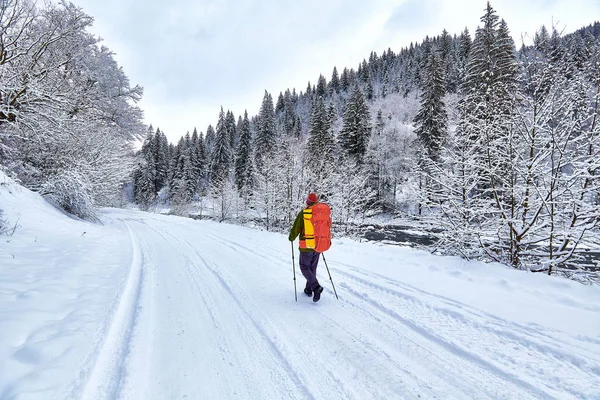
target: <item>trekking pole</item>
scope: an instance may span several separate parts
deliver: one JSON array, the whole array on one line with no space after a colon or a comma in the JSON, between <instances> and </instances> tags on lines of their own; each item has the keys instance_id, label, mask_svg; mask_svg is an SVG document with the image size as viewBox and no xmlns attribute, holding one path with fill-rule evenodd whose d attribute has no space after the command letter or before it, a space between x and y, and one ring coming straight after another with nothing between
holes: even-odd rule
<instances>
[{"instance_id":1,"label":"trekking pole","mask_svg":"<svg viewBox=\"0 0 600 400\"><path fill-rule=\"evenodd\" d=\"M331 275L326 261L324 253L322 253L324 262L325 262L326 268L329 275L336 298L337 299L339 300L339 298L336 291Z\"/></svg>"},{"instance_id":2,"label":"trekking pole","mask_svg":"<svg viewBox=\"0 0 600 400\"><path fill-rule=\"evenodd\" d=\"M293 272L294 287L295 295L295 299L297 303L297 296L296 281L295 268L294 253L293 242L289 242L291 243L292 253Z\"/></svg>"}]
</instances>

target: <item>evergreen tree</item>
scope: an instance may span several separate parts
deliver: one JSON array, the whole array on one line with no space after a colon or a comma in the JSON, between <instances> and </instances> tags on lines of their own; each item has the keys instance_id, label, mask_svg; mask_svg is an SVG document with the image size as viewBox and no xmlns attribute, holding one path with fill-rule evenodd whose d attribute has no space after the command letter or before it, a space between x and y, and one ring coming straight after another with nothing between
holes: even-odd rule
<instances>
[{"instance_id":1,"label":"evergreen tree","mask_svg":"<svg viewBox=\"0 0 600 400\"><path fill-rule=\"evenodd\" d=\"M244 116L239 133L239 141L236 154L235 173L235 180L239 193L250 193L252 184L251 180L253 172L252 156L250 123L249 121L247 111L245 111Z\"/></svg>"},{"instance_id":2,"label":"evergreen tree","mask_svg":"<svg viewBox=\"0 0 600 400\"><path fill-rule=\"evenodd\" d=\"M215 131L212 125L209 125L206 132L205 141L205 148L208 155L212 154L215 137L216 136Z\"/></svg>"},{"instance_id":3,"label":"evergreen tree","mask_svg":"<svg viewBox=\"0 0 600 400\"><path fill-rule=\"evenodd\" d=\"M234 113L228 110L227 114L226 115L225 124L227 132L227 135L229 139L229 145L230 149L234 149L237 140L236 123Z\"/></svg>"},{"instance_id":4,"label":"evergreen tree","mask_svg":"<svg viewBox=\"0 0 600 400\"><path fill-rule=\"evenodd\" d=\"M299 138L301 136L302 132L302 130L300 118L298 115L294 120L293 131L293 135L295 138Z\"/></svg>"},{"instance_id":5,"label":"evergreen tree","mask_svg":"<svg viewBox=\"0 0 600 400\"><path fill-rule=\"evenodd\" d=\"M185 143L183 143L175 168L175 173L170 193L170 197L174 204L179 205L187 204L192 201L196 188L196 184L193 172L193 166L190 157L190 148L185 149Z\"/></svg>"},{"instance_id":6,"label":"evergreen tree","mask_svg":"<svg viewBox=\"0 0 600 400\"><path fill-rule=\"evenodd\" d=\"M350 85L350 81L349 72L347 68L344 68L340 78L340 86L341 90L346 91L347 91Z\"/></svg>"},{"instance_id":7,"label":"evergreen tree","mask_svg":"<svg viewBox=\"0 0 600 400\"><path fill-rule=\"evenodd\" d=\"M286 135L293 135L295 119L296 119L295 112L295 108L294 103L293 96L288 89L285 93L284 98L284 113L283 130Z\"/></svg>"},{"instance_id":8,"label":"evergreen tree","mask_svg":"<svg viewBox=\"0 0 600 400\"><path fill-rule=\"evenodd\" d=\"M285 106L283 93L281 92L280 91L276 105L275 110L276 114L279 114L284 111Z\"/></svg>"},{"instance_id":9,"label":"evergreen tree","mask_svg":"<svg viewBox=\"0 0 600 400\"><path fill-rule=\"evenodd\" d=\"M231 160L230 135L227 130L225 113L222 106L221 108L215 134L215 139L211 155L210 178L211 185L218 187L222 186L227 179L229 175L230 164Z\"/></svg>"},{"instance_id":10,"label":"evergreen tree","mask_svg":"<svg viewBox=\"0 0 600 400\"><path fill-rule=\"evenodd\" d=\"M330 82L331 90L332 93L338 93L340 90L340 80L338 74L337 67L336 69L335 65L332 73L332 77Z\"/></svg>"},{"instance_id":11,"label":"evergreen tree","mask_svg":"<svg viewBox=\"0 0 600 400\"><path fill-rule=\"evenodd\" d=\"M349 156L360 164L366 151L370 135L370 117L368 108L363 95L358 86L356 86L345 107L343 118L343 126L339 135L340 145L345 154Z\"/></svg>"},{"instance_id":12,"label":"evergreen tree","mask_svg":"<svg viewBox=\"0 0 600 400\"><path fill-rule=\"evenodd\" d=\"M500 141L505 140L512 121L510 117L514 112L514 100L517 70L513 44L504 22L500 23L499 18L488 2L485 15L482 17L483 27L478 29L472 45L467 64L467 72L462 88L465 97L460 104L461 118L458 128L459 134L465 136L473 145L479 147L478 154L482 157L487 155L489 151L502 151L505 147ZM504 160L501 167L506 167L509 160ZM484 166L483 159L478 165Z\"/></svg>"},{"instance_id":13,"label":"evergreen tree","mask_svg":"<svg viewBox=\"0 0 600 400\"><path fill-rule=\"evenodd\" d=\"M319 77L316 89L316 94L317 98L326 96L327 90L327 83L325 77L321 74Z\"/></svg>"},{"instance_id":14,"label":"evergreen tree","mask_svg":"<svg viewBox=\"0 0 600 400\"><path fill-rule=\"evenodd\" d=\"M275 127L275 117L272 97L266 90L265 93L259 115L259 122L255 142L255 155L257 167L261 168L265 158L272 156L275 148L275 140L276 136Z\"/></svg>"},{"instance_id":15,"label":"evergreen tree","mask_svg":"<svg viewBox=\"0 0 600 400\"><path fill-rule=\"evenodd\" d=\"M429 57L429 61L427 67L427 72L422 83L421 102L420 108L414 120L416 128L415 132L425 149L428 157L435 161L438 160L439 151L446 135L448 118L443 100L445 93L445 81L443 76L442 61L438 54L432 53Z\"/></svg>"},{"instance_id":16,"label":"evergreen tree","mask_svg":"<svg viewBox=\"0 0 600 400\"><path fill-rule=\"evenodd\" d=\"M329 165L333 163L333 153L335 144L333 136L331 132L331 120L325 107L322 96L314 104L311 116L311 123L309 131L308 147L309 153L309 163L318 170L322 170L325 164Z\"/></svg>"},{"instance_id":17,"label":"evergreen tree","mask_svg":"<svg viewBox=\"0 0 600 400\"><path fill-rule=\"evenodd\" d=\"M191 138L192 146L190 157L192 162L194 178L196 183L196 189L198 190L202 188L202 183L205 177L206 173L206 162L207 160L205 148L204 141L201 134L199 135L195 127Z\"/></svg>"},{"instance_id":18,"label":"evergreen tree","mask_svg":"<svg viewBox=\"0 0 600 400\"><path fill-rule=\"evenodd\" d=\"M373 100L374 96L374 90L372 82L373 81L369 78L366 85L366 96L368 100Z\"/></svg>"},{"instance_id":19,"label":"evergreen tree","mask_svg":"<svg viewBox=\"0 0 600 400\"><path fill-rule=\"evenodd\" d=\"M157 142L157 151L155 156L156 174L156 181L157 193L168 184L169 168L169 145L168 140L164 132L160 131L161 132L156 135L155 139Z\"/></svg>"},{"instance_id":20,"label":"evergreen tree","mask_svg":"<svg viewBox=\"0 0 600 400\"><path fill-rule=\"evenodd\" d=\"M146 207L155 200L157 191L155 185L156 177L155 179L156 171L153 150L155 139L152 126L150 126L147 135L145 139L140 153L141 159L134 173L134 195L136 203Z\"/></svg>"},{"instance_id":21,"label":"evergreen tree","mask_svg":"<svg viewBox=\"0 0 600 400\"><path fill-rule=\"evenodd\" d=\"M381 97L385 99L388 94L389 94L390 89L390 80L389 73L390 72L386 71L384 77L381 88Z\"/></svg>"}]
</instances>

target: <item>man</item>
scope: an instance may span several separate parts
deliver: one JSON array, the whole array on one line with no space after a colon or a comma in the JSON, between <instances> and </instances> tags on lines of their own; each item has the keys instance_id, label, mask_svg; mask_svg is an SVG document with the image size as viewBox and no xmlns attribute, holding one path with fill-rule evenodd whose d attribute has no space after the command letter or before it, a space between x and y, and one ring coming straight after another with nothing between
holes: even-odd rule
<instances>
[{"instance_id":1,"label":"man","mask_svg":"<svg viewBox=\"0 0 600 400\"><path fill-rule=\"evenodd\" d=\"M289 239L292 243L299 234L300 236L299 246L300 254L299 262L301 271L303 275L307 280L304 293L309 296L313 295L313 301L318 302L323 291L323 287L319 283L316 276L316 272L319 259L320 253L311 248L307 247L304 216L307 211L310 211L311 207L318 203L318 196L314 193L310 193L306 200L307 208L301 211L297 216L289 235ZM305 223L311 224L310 220Z\"/></svg>"}]
</instances>

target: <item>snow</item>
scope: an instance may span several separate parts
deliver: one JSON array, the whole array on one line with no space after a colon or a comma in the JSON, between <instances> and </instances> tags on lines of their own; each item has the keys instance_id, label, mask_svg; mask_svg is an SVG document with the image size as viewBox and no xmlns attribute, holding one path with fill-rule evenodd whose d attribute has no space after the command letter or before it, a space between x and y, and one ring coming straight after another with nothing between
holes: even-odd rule
<instances>
[{"instance_id":1,"label":"snow","mask_svg":"<svg viewBox=\"0 0 600 400\"><path fill-rule=\"evenodd\" d=\"M0 206L10 224L19 223L13 236L0 236L0 399L245 399L268 398L309 399L334 398L403 399L430 398L471 399L587 399L600 398L600 288L553 277L513 270L500 266L431 255L414 249L337 239L325 256L339 296L336 300L322 259L317 273L325 291L317 304L301 292L304 283L295 258L299 302L294 301L290 244L285 235L231 225L128 210L104 209L101 226L66 217L37 195L18 186L0 173Z\"/></svg>"}]
</instances>

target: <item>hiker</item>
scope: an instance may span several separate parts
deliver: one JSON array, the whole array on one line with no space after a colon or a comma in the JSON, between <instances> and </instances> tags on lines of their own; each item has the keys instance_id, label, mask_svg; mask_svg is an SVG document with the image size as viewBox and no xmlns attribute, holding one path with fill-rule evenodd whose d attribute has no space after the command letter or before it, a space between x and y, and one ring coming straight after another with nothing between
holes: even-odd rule
<instances>
[{"instance_id":1,"label":"hiker","mask_svg":"<svg viewBox=\"0 0 600 400\"><path fill-rule=\"evenodd\" d=\"M306 208L299 212L290 231L289 238L290 242L294 241L299 234L300 236L299 245L300 255L299 262L301 271L303 275L307 280L304 292L307 296L313 296L313 301L318 302L323 291L323 287L319 283L316 276L317 267L321 253L314 250L314 246L307 245L307 239L305 232L305 221L307 221L311 230L310 219L305 219L305 215L311 215L313 206L319 203L318 196L314 193L310 193L306 200ZM314 232L310 232L313 234L312 241L314 242ZM311 240L310 236L308 240Z\"/></svg>"}]
</instances>

